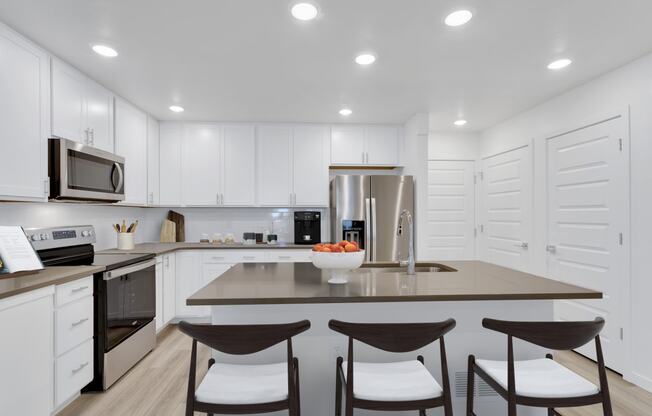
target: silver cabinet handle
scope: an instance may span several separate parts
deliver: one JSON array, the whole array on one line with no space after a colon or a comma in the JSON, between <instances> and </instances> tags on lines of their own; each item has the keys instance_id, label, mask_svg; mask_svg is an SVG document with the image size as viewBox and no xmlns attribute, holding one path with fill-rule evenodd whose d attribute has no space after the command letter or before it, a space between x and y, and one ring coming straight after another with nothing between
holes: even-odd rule
<instances>
[{"instance_id":1,"label":"silver cabinet handle","mask_svg":"<svg viewBox=\"0 0 652 416\"><path fill-rule=\"evenodd\" d=\"M84 131L85 134L84 143L88 145L90 142L89 130L87 127Z\"/></svg>"},{"instance_id":2,"label":"silver cabinet handle","mask_svg":"<svg viewBox=\"0 0 652 416\"><path fill-rule=\"evenodd\" d=\"M77 373L87 366L88 366L89 362L86 362L82 364L77 368L72 370L72 374L76 374Z\"/></svg>"},{"instance_id":3,"label":"silver cabinet handle","mask_svg":"<svg viewBox=\"0 0 652 416\"><path fill-rule=\"evenodd\" d=\"M518 244L515 244L516 247L521 247L519 248L527 249L529 246L530 245L526 242L522 242Z\"/></svg>"},{"instance_id":4,"label":"silver cabinet handle","mask_svg":"<svg viewBox=\"0 0 652 416\"><path fill-rule=\"evenodd\" d=\"M555 253L556 251L556 246L554 245L547 245L546 247L546 251L547 251L551 253Z\"/></svg>"},{"instance_id":5,"label":"silver cabinet handle","mask_svg":"<svg viewBox=\"0 0 652 416\"><path fill-rule=\"evenodd\" d=\"M254 260L255 258L255 256L243 256L242 258L245 260Z\"/></svg>"},{"instance_id":6,"label":"silver cabinet handle","mask_svg":"<svg viewBox=\"0 0 652 416\"><path fill-rule=\"evenodd\" d=\"M75 327L80 325L85 322L89 320L89 318L83 318L78 321L71 324L72 327Z\"/></svg>"},{"instance_id":7,"label":"silver cabinet handle","mask_svg":"<svg viewBox=\"0 0 652 416\"><path fill-rule=\"evenodd\" d=\"M89 286L82 286L77 288L71 289L71 293L76 293L89 289Z\"/></svg>"},{"instance_id":8,"label":"silver cabinet handle","mask_svg":"<svg viewBox=\"0 0 652 416\"><path fill-rule=\"evenodd\" d=\"M170 260L169 262L170 258L169 255L165 257L166 261L166 267L168 267L169 269L170 264Z\"/></svg>"},{"instance_id":9,"label":"silver cabinet handle","mask_svg":"<svg viewBox=\"0 0 652 416\"><path fill-rule=\"evenodd\" d=\"M95 146L94 145L94 128L91 128L89 129L90 133L90 139L91 145Z\"/></svg>"},{"instance_id":10,"label":"silver cabinet handle","mask_svg":"<svg viewBox=\"0 0 652 416\"><path fill-rule=\"evenodd\" d=\"M365 152L362 152L362 162L364 165L365 161Z\"/></svg>"},{"instance_id":11,"label":"silver cabinet handle","mask_svg":"<svg viewBox=\"0 0 652 416\"><path fill-rule=\"evenodd\" d=\"M365 163L367 164L369 163L369 159L368 152L365 152Z\"/></svg>"}]
</instances>

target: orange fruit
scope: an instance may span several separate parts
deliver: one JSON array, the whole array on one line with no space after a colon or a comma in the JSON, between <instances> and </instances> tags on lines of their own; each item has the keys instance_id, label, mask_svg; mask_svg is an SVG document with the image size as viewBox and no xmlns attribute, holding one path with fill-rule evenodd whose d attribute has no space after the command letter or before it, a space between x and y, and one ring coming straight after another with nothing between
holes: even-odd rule
<instances>
[{"instance_id":1,"label":"orange fruit","mask_svg":"<svg viewBox=\"0 0 652 416\"><path fill-rule=\"evenodd\" d=\"M354 244L348 243L344 248L345 251L348 252L357 252L358 250L357 246L354 245Z\"/></svg>"},{"instance_id":2,"label":"orange fruit","mask_svg":"<svg viewBox=\"0 0 652 416\"><path fill-rule=\"evenodd\" d=\"M320 250L320 252L331 252L331 249L328 247L322 247Z\"/></svg>"}]
</instances>

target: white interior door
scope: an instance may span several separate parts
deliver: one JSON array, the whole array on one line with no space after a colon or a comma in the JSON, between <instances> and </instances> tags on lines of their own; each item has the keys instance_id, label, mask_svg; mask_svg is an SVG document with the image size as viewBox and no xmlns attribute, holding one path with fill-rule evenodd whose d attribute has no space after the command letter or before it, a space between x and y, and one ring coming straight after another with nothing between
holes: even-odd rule
<instances>
[{"instance_id":1,"label":"white interior door","mask_svg":"<svg viewBox=\"0 0 652 416\"><path fill-rule=\"evenodd\" d=\"M532 218L532 163L530 146L525 146L482 160L481 187L482 208L480 212L480 218L482 242L482 258L489 262L516 269L524 270L530 265L530 255L529 244L531 240Z\"/></svg>"},{"instance_id":2,"label":"white interior door","mask_svg":"<svg viewBox=\"0 0 652 416\"><path fill-rule=\"evenodd\" d=\"M607 322L602 334L606 364L616 371L623 371L623 343L621 339L621 327L622 290L628 285L625 250L622 244L622 235L627 215L626 159L620 148L625 124L621 117L552 138L547 140L548 216L548 256L547 261L549 277L565 282L604 292L604 299L585 301L556 301L555 310L556 318L562 320L591 320L598 316L604 317ZM595 359L595 349L592 343L579 351Z\"/></svg>"},{"instance_id":3,"label":"white interior door","mask_svg":"<svg viewBox=\"0 0 652 416\"><path fill-rule=\"evenodd\" d=\"M475 204L474 161L428 161L428 197L426 258L430 260L471 260L475 258Z\"/></svg>"}]
</instances>

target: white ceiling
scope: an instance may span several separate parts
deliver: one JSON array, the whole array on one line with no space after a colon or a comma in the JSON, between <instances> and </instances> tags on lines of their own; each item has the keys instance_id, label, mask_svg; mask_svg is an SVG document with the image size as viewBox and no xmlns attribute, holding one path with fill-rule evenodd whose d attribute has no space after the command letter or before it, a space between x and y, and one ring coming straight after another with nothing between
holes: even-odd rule
<instances>
[{"instance_id":1,"label":"white ceiling","mask_svg":"<svg viewBox=\"0 0 652 416\"><path fill-rule=\"evenodd\" d=\"M470 131L483 129L557 94L652 51L652 0L315 0L322 12L318 21L298 22L289 13L293 0L0 0L0 19L160 119L208 120L223 121L404 122L416 112L429 112L433 129ZM468 25L452 29L441 23L447 12L468 7L476 14ZM95 55L88 45L100 41L114 46L121 55L111 60ZM378 55L377 63L367 68L356 65L353 60L360 51L372 51ZM552 59L563 56L574 60L573 66L555 73L545 67ZM183 105L187 111L178 115L167 110L170 104ZM344 105L355 111L347 120L337 113ZM461 130L451 123L460 116L470 121Z\"/></svg>"}]
</instances>

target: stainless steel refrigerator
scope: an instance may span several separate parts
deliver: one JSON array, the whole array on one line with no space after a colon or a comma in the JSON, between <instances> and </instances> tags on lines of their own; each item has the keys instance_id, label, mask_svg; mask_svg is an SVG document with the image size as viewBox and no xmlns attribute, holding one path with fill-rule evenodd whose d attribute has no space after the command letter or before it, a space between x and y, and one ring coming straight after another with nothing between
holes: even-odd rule
<instances>
[{"instance_id":1,"label":"stainless steel refrigerator","mask_svg":"<svg viewBox=\"0 0 652 416\"><path fill-rule=\"evenodd\" d=\"M382 175L337 175L330 182L331 238L334 242L342 240L357 241L361 248L365 249L367 262L397 261L407 259L408 251L407 232L400 236L397 234L400 212L406 208L414 217L414 181L412 176Z\"/></svg>"}]
</instances>

